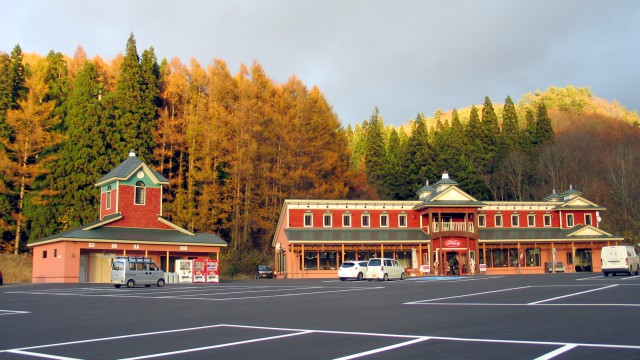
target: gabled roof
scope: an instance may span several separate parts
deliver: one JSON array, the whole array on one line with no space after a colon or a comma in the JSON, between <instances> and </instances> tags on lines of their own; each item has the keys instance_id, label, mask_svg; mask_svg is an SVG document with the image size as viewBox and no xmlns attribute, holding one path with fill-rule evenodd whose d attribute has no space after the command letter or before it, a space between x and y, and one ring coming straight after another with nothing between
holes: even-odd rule
<instances>
[{"instance_id":1,"label":"gabled roof","mask_svg":"<svg viewBox=\"0 0 640 360\"><path fill-rule=\"evenodd\" d=\"M554 208L556 210L606 210L606 208L598 205L588 200L587 200L580 196L576 196L570 200L559 205Z\"/></svg>"},{"instance_id":2,"label":"gabled roof","mask_svg":"<svg viewBox=\"0 0 640 360\"><path fill-rule=\"evenodd\" d=\"M169 184L169 180L159 173L149 167L132 153L131 152L130 156L115 168L101 178L96 184L97 187L111 181L120 180L127 180L137 171L141 169L147 173L154 183L166 185Z\"/></svg>"},{"instance_id":3,"label":"gabled roof","mask_svg":"<svg viewBox=\"0 0 640 360\"><path fill-rule=\"evenodd\" d=\"M483 207L485 204L477 200L470 195L460 189L456 186L452 186L440 192L435 192L422 199L422 202L414 207L415 210L427 207L432 207L436 206L441 207L454 207L458 206L467 207Z\"/></svg>"}]
</instances>

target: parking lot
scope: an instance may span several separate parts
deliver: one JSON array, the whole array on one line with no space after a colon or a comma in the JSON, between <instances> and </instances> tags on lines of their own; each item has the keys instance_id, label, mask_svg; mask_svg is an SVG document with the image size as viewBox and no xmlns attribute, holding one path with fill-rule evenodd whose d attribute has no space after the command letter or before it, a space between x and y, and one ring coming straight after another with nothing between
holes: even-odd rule
<instances>
[{"instance_id":1,"label":"parking lot","mask_svg":"<svg viewBox=\"0 0 640 360\"><path fill-rule=\"evenodd\" d=\"M252 280L223 282L219 284L168 284L164 287L117 289L105 284L49 284L11 285L0 287L0 359L136 359L159 358L192 359L230 358L255 359L307 358L311 359L402 358L574 359L583 358L640 359L640 321L638 297L640 276L604 277L599 273L507 276L443 277L418 277L400 281L383 282L324 280Z\"/></svg>"}]
</instances>

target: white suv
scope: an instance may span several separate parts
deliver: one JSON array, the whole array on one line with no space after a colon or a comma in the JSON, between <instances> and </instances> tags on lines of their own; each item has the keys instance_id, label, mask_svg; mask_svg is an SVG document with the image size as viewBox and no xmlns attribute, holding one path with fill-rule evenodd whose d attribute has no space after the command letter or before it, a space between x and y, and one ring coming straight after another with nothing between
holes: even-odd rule
<instances>
[{"instance_id":1,"label":"white suv","mask_svg":"<svg viewBox=\"0 0 640 360\"><path fill-rule=\"evenodd\" d=\"M406 276L404 267L399 264L396 260L388 258L373 258L368 261L367 270L367 280L371 281L372 279L384 280L397 279L404 280Z\"/></svg>"}]
</instances>

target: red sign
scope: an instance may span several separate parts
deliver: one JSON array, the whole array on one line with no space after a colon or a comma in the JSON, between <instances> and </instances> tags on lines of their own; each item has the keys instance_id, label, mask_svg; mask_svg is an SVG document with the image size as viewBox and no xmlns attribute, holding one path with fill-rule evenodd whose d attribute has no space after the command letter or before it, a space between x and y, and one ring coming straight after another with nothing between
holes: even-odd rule
<instances>
[{"instance_id":1,"label":"red sign","mask_svg":"<svg viewBox=\"0 0 640 360\"><path fill-rule=\"evenodd\" d=\"M444 241L444 247L451 248L460 247L462 246L462 242L459 240L455 240L452 239Z\"/></svg>"}]
</instances>

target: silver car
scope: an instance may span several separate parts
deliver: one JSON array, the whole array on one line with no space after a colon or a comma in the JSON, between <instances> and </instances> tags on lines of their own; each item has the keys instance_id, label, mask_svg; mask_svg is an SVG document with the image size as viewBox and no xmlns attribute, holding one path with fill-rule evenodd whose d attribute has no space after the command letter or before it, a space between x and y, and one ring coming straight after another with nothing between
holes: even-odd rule
<instances>
[{"instance_id":1,"label":"silver car","mask_svg":"<svg viewBox=\"0 0 640 360\"><path fill-rule=\"evenodd\" d=\"M397 279L404 280L406 276L405 268L396 261L396 260L388 258L373 258L369 259L367 267L368 269L367 277L366 278L370 281L375 279L387 281L391 279Z\"/></svg>"},{"instance_id":2,"label":"silver car","mask_svg":"<svg viewBox=\"0 0 640 360\"><path fill-rule=\"evenodd\" d=\"M367 261L345 261L340 267L338 271L338 275L341 281L345 281L347 279L355 279L359 281L364 279L367 275Z\"/></svg>"}]
</instances>

